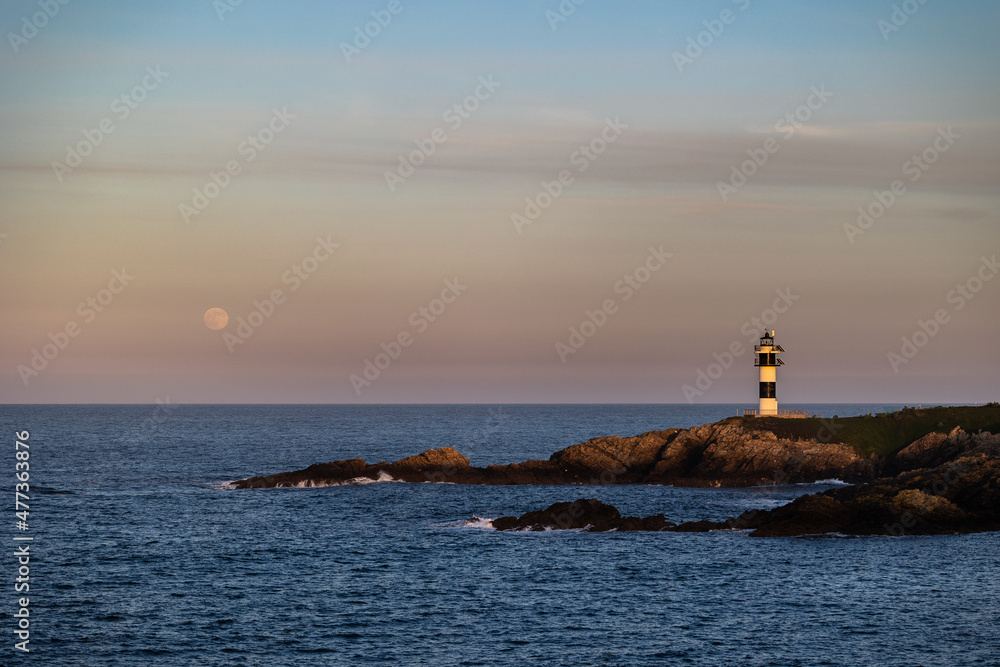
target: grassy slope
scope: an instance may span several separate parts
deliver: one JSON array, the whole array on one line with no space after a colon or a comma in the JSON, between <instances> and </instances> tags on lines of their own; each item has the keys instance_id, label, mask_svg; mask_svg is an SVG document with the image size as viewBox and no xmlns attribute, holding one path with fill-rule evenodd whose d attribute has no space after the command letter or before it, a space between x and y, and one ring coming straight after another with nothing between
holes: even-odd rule
<instances>
[{"instance_id":1,"label":"grassy slope","mask_svg":"<svg viewBox=\"0 0 1000 667\"><path fill-rule=\"evenodd\" d=\"M957 426L970 433L982 430L1000 434L1000 403L992 403L979 407L950 407L906 408L897 412L846 418L829 418L786 419L769 417L757 418L734 418L742 421L750 429L771 431L779 437L809 439L850 444L862 455L877 454L885 456L894 452L926 434L935 431L947 433Z\"/></svg>"}]
</instances>

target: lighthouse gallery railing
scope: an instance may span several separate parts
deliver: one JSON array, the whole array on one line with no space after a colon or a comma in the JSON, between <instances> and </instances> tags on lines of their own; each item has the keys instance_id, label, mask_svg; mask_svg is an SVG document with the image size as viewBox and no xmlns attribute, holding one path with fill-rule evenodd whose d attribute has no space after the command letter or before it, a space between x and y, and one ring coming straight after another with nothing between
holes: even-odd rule
<instances>
[{"instance_id":1,"label":"lighthouse gallery railing","mask_svg":"<svg viewBox=\"0 0 1000 667\"><path fill-rule=\"evenodd\" d=\"M737 416L742 417L773 416L791 418L806 418L815 416L807 410L799 409L778 409L775 414L771 413L760 415L760 409L739 409Z\"/></svg>"}]
</instances>

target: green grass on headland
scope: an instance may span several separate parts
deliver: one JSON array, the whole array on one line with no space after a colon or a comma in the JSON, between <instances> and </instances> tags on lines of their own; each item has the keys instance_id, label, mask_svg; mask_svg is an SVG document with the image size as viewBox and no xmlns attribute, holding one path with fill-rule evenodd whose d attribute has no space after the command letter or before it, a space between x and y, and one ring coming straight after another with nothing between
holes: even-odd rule
<instances>
[{"instance_id":1,"label":"green grass on headland","mask_svg":"<svg viewBox=\"0 0 1000 667\"><path fill-rule=\"evenodd\" d=\"M977 407L963 406L946 406L922 408L904 408L897 412L842 418L838 417L794 419L770 417L736 417L749 429L771 431L780 438L816 439L821 441L850 444L861 455L877 454L883 456L891 454L932 431L947 433L957 426L970 433L982 430L1000 434L1000 402Z\"/></svg>"}]
</instances>

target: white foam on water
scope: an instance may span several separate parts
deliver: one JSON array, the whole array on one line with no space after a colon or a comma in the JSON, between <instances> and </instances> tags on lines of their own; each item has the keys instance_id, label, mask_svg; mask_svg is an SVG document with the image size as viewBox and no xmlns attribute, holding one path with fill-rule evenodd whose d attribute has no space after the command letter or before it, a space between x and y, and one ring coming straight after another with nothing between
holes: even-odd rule
<instances>
[{"instance_id":1,"label":"white foam on water","mask_svg":"<svg viewBox=\"0 0 1000 667\"><path fill-rule=\"evenodd\" d=\"M432 527L459 528L468 528L486 530L494 530L493 519L475 516L470 519L449 522L438 524L431 524Z\"/></svg>"},{"instance_id":2,"label":"white foam on water","mask_svg":"<svg viewBox=\"0 0 1000 667\"><path fill-rule=\"evenodd\" d=\"M304 480L296 484L290 486L293 488L321 488L329 486L338 486L341 484L337 483L332 484L320 483L318 484L312 480Z\"/></svg>"},{"instance_id":3,"label":"white foam on water","mask_svg":"<svg viewBox=\"0 0 1000 667\"><path fill-rule=\"evenodd\" d=\"M322 488L344 486L352 486L372 484L377 483L400 482L384 471L380 470L378 478L374 479L366 477L360 477L354 478L341 482L319 482L309 479L303 480L294 484L281 484L272 488Z\"/></svg>"},{"instance_id":4,"label":"white foam on water","mask_svg":"<svg viewBox=\"0 0 1000 667\"><path fill-rule=\"evenodd\" d=\"M593 525L589 524L579 528L563 529L546 526L541 530L535 530L530 527L521 528L507 531L507 532L533 534L540 535L552 533L583 533ZM613 531L604 531L608 533Z\"/></svg>"},{"instance_id":5,"label":"white foam on water","mask_svg":"<svg viewBox=\"0 0 1000 667\"><path fill-rule=\"evenodd\" d=\"M378 479L375 481L382 482L396 482L396 480L389 474L384 471L380 470Z\"/></svg>"},{"instance_id":6,"label":"white foam on water","mask_svg":"<svg viewBox=\"0 0 1000 667\"><path fill-rule=\"evenodd\" d=\"M343 483L345 485L362 485L375 483L396 482L394 478L383 470L380 470L377 478L373 479L365 477L360 477L351 479Z\"/></svg>"},{"instance_id":7,"label":"white foam on water","mask_svg":"<svg viewBox=\"0 0 1000 667\"><path fill-rule=\"evenodd\" d=\"M383 470L379 470L378 477L374 479L366 477L361 477L353 478L337 485L364 485L380 483L397 482L392 476Z\"/></svg>"}]
</instances>

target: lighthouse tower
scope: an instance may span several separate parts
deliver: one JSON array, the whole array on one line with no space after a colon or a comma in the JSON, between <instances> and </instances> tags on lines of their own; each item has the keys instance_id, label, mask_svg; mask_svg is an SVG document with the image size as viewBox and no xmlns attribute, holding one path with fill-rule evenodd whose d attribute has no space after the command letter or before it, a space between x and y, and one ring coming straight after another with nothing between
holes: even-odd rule
<instances>
[{"instance_id":1,"label":"lighthouse tower","mask_svg":"<svg viewBox=\"0 0 1000 667\"><path fill-rule=\"evenodd\" d=\"M778 416L778 405L776 395L776 368L785 364L782 360L777 358L777 354L785 351L780 345L774 345L774 331L765 331L760 340L760 344L756 346L755 366L759 367L759 416Z\"/></svg>"}]
</instances>

